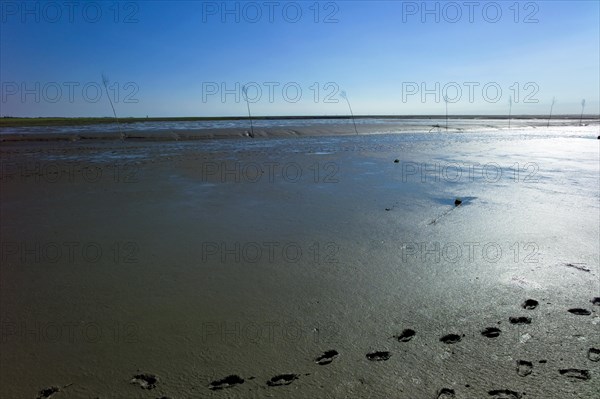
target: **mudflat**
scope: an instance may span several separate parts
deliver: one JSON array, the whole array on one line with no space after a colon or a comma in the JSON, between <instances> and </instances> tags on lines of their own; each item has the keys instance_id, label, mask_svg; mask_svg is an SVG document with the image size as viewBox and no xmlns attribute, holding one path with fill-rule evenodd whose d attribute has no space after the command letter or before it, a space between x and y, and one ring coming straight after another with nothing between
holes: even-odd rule
<instances>
[{"instance_id":1,"label":"mudflat","mask_svg":"<svg viewBox=\"0 0 600 399\"><path fill-rule=\"evenodd\" d=\"M0 396L10 398L113 398L184 397L375 398L593 398L600 386L599 149L596 127L572 128L577 133L566 136L535 131L353 135L244 138L192 141L68 141L3 143L2 147L0 308L1 312Z\"/></svg>"}]
</instances>

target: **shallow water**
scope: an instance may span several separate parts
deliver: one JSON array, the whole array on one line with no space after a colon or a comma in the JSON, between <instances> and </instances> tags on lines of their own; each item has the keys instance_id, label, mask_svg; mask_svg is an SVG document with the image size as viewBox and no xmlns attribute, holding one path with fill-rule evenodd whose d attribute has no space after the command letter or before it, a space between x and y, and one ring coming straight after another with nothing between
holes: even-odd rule
<instances>
[{"instance_id":1,"label":"shallow water","mask_svg":"<svg viewBox=\"0 0 600 399\"><path fill-rule=\"evenodd\" d=\"M0 127L0 136L13 135L94 135L101 136L105 134L123 132L127 134L135 134L139 137L154 137L157 133L172 132L186 132L205 133L212 130L241 129L250 130L250 123L246 120L230 120L226 121L179 121L145 122L75 126L45 126L17 127ZM355 123L360 134L439 132L446 131L446 120L431 118L388 119L382 118L356 118ZM324 129L342 126L350 134L354 133L354 127L350 119L346 120L334 119L279 119L265 120L257 119L252 122L255 129ZM508 121L501 119L449 119L448 124L448 132L493 132L499 130L509 130ZM511 121L511 129L531 130L545 128L547 123L545 119L533 118L529 119L515 119ZM561 128L567 126L573 127L578 121L566 119L552 119L551 123L552 127ZM585 124L598 127L598 120L585 120Z\"/></svg>"}]
</instances>

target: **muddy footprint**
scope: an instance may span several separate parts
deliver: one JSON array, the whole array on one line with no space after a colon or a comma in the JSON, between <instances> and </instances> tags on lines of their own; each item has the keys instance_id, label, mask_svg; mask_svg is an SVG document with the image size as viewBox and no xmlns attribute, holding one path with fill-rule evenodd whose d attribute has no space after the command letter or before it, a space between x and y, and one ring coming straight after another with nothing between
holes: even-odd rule
<instances>
[{"instance_id":1,"label":"muddy footprint","mask_svg":"<svg viewBox=\"0 0 600 399\"><path fill-rule=\"evenodd\" d=\"M488 327L481 331L481 333L482 335L488 338L495 338L499 336L501 332L502 331L498 328L494 327Z\"/></svg>"},{"instance_id":2,"label":"muddy footprint","mask_svg":"<svg viewBox=\"0 0 600 399\"><path fill-rule=\"evenodd\" d=\"M447 344L454 344L461 341L462 337L460 335L454 334L448 334L440 338L440 341Z\"/></svg>"},{"instance_id":3,"label":"muddy footprint","mask_svg":"<svg viewBox=\"0 0 600 399\"><path fill-rule=\"evenodd\" d=\"M532 372L533 366L532 362L527 361L523 360L518 360L517 363L517 374L522 377L529 376Z\"/></svg>"},{"instance_id":4,"label":"muddy footprint","mask_svg":"<svg viewBox=\"0 0 600 399\"><path fill-rule=\"evenodd\" d=\"M294 374L288 373L290 374L282 374L272 377L268 382L267 380L267 385L272 387L277 386L289 385L290 384L295 380L299 378L298 374Z\"/></svg>"},{"instance_id":5,"label":"muddy footprint","mask_svg":"<svg viewBox=\"0 0 600 399\"><path fill-rule=\"evenodd\" d=\"M367 359L371 361L386 361L391 357L391 353L387 351L375 351L377 352L373 352L366 354Z\"/></svg>"},{"instance_id":6,"label":"muddy footprint","mask_svg":"<svg viewBox=\"0 0 600 399\"><path fill-rule=\"evenodd\" d=\"M590 373L588 370L576 369L560 369L559 372L560 374L565 376L569 378L584 380L588 380L591 378Z\"/></svg>"},{"instance_id":7,"label":"muddy footprint","mask_svg":"<svg viewBox=\"0 0 600 399\"><path fill-rule=\"evenodd\" d=\"M415 330L409 329L404 329L401 334L392 337L396 339L397 339L398 342L407 342L411 340L416 334Z\"/></svg>"},{"instance_id":8,"label":"muddy footprint","mask_svg":"<svg viewBox=\"0 0 600 399\"><path fill-rule=\"evenodd\" d=\"M528 299L521 305L523 309L533 310L534 309L539 305L539 302L533 299Z\"/></svg>"},{"instance_id":9,"label":"muddy footprint","mask_svg":"<svg viewBox=\"0 0 600 399\"><path fill-rule=\"evenodd\" d=\"M600 361L600 349L594 348L590 348L587 353L587 358L590 360L594 362L596 362Z\"/></svg>"},{"instance_id":10,"label":"muddy footprint","mask_svg":"<svg viewBox=\"0 0 600 399\"><path fill-rule=\"evenodd\" d=\"M158 383L158 377L154 375L150 374L138 374L133 377L130 381L130 383L135 384L139 384L142 389L148 389L148 390L156 388L156 384Z\"/></svg>"},{"instance_id":11,"label":"muddy footprint","mask_svg":"<svg viewBox=\"0 0 600 399\"><path fill-rule=\"evenodd\" d=\"M519 324L517 325L524 324L531 324L531 318L527 317L510 317L509 320L511 324Z\"/></svg>"},{"instance_id":12,"label":"muddy footprint","mask_svg":"<svg viewBox=\"0 0 600 399\"><path fill-rule=\"evenodd\" d=\"M320 365L326 365L331 363L339 354L336 350L330 350L326 351L321 355L315 359L315 362Z\"/></svg>"},{"instance_id":13,"label":"muddy footprint","mask_svg":"<svg viewBox=\"0 0 600 399\"><path fill-rule=\"evenodd\" d=\"M230 375L222 379L211 382L208 389L214 390L218 390L232 387L244 383L244 379L237 375Z\"/></svg>"},{"instance_id":14,"label":"muddy footprint","mask_svg":"<svg viewBox=\"0 0 600 399\"><path fill-rule=\"evenodd\" d=\"M572 308L567 311L575 315L582 315L586 316L591 315L591 311L581 308Z\"/></svg>"},{"instance_id":15,"label":"muddy footprint","mask_svg":"<svg viewBox=\"0 0 600 399\"><path fill-rule=\"evenodd\" d=\"M561 369L557 371L562 375L569 378L573 378L579 380L588 380L591 378L589 370L573 369Z\"/></svg>"},{"instance_id":16,"label":"muddy footprint","mask_svg":"<svg viewBox=\"0 0 600 399\"><path fill-rule=\"evenodd\" d=\"M53 386L51 387L42 389L38 394L37 398L35 399L46 399L51 398L54 394L59 392L61 388Z\"/></svg>"},{"instance_id":17,"label":"muddy footprint","mask_svg":"<svg viewBox=\"0 0 600 399\"><path fill-rule=\"evenodd\" d=\"M455 398L455 392L453 389L447 388L442 388L442 389L438 391L437 399L451 399Z\"/></svg>"},{"instance_id":18,"label":"muddy footprint","mask_svg":"<svg viewBox=\"0 0 600 399\"><path fill-rule=\"evenodd\" d=\"M521 394L517 392L510 390L492 390L487 393L495 399L519 399L521 398Z\"/></svg>"}]
</instances>

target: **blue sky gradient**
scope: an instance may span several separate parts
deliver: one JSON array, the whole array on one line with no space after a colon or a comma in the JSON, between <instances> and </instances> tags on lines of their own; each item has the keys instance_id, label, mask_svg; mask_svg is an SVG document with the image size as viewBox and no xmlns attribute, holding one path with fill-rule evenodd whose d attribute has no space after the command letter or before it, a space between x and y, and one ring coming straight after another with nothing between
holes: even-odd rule
<instances>
[{"instance_id":1,"label":"blue sky gradient","mask_svg":"<svg viewBox=\"0 0 600 399\"><path fill-rule=\"evenodd\" d=\"M348 107L338 94L345 89L355 114L444 114L444 94L448 94L450 114L507 114L512 96L512 114L547 114L555 96L554 114L580 114L582 99L586 99L585 113L600 114L600 10L599 1L477 2L455 2L347 1L325 2L221 2L192 1L184 2L71 2L70 9L62 2L26 2L2 1L0 72L2 85L1 114L13 116L112 116L110 105L100 77L103 72L110 80L109 93L119 116L234 116L247 114L241 87L247 83L250 106L254 115L347 115Z\"/></svg>"}]
</instances>

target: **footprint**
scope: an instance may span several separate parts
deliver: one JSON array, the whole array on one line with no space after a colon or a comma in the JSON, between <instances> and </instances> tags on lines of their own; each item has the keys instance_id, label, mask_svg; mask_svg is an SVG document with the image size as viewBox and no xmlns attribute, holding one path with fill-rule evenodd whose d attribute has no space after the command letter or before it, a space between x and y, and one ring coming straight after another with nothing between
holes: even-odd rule
<instances>
[{"instance_id":1,"label":"footprint","mask_svg":"<svg viewBox=\"0 0 600 399\"><path fill-rule=\"evenodd\" d=\"M531 324L531 318L527 317L510 317L509 320L511 324Z\"/></svg>"},{"instance_id":2,"label":"footprint","mask_svg":"<svg viewBox=\"0 0 600 399\"><path fill-rule=\"evenodd\" d=\"M52 387L47 388L43 389L38 393L38 397L35 399L46 399L50 398L56 393L60 391L60 389L61 388L52 386Z\"/></svg>"},{"instance_id":3,"label":"footprint","mask_svg":"<svg viewBox=\"0 0 600 399\"><path fill-rule=\"evenodd\" d=\"M454 344L461 341L461 336L456 334L449 334L440 338L440 341L447 344Z\"/></svg>"},{"instance_id":4,"label":"footprint","mask_svg":"<svg viewBox=\"0 0 600 399\"><path fill-rule=\"evenodd\" d=\"M591 301L592 304L598 306L600 306L600 297L594 297Z\"/></svg>"},{"instance_id":5,"label":"footprint","mask_svg":"<svg viewBox=\"0 0 600 399\"><path fill-rule=\"evenodd\" d=\"M584 315L586 316L591 315L591 311L581 308L572 308L567 310L569 311L569 312L576 315Z\"/></svg>"},{"instance_id":6,"label":"footprint","mask_svg":"<svg viewBox=\"0 0 600 399\"><path fill-rule=\"evenodd\" d=\"M339 354L336 350L330 350L326 351L321 355L315 359L315 362L320 365L326 365L331 363Z\"/></svg>"},{"instance_id":7,"label":"footprint","mask_svg":"<svg viewBox=\"0 0 600 399\"><path fill-rule=\"evenodd\" d=\"M377 352L372 352L367 354L366 356L368 360L373 361L386 361L391 357L391 353L387 351L375 351Z\"/></svg>"},{"instance_id":8,"label":"footprint","mask_svg":"<svg viewBox=\"0 0 600 399\"><path fill-rule=\"evenodd\" d=\"M596 362L600 361L600 349L595 348L591 348L588 350L587 357L588 359L594 362Z\"/></svg>"},{"instance_id":9,"label":"footprint","mask_svg":"<svg viewBox=\"0 0 600 399\"><path fill-rule=\"evenodd\" d=\"M131 380L130 383L135 384L139 384L142 389L148 389L148 390L156 388L156 384L158 383L158 377L154 375L150 374L137 374L139 375L135 375Z\"/></svg>"},{"instance_id":10,"label":"footprint","mask_svg":"<svg viewBox=\"0 0 600 399\"><path fill-rule=\"evenodd\" d=\"M404 329L400 335L393 336L393 338L397 339L399 343L400 342L407 342L411 340L416 334L415 330L409 329Z\"/></svg>"},{"instance_id":11,"label":"footprint","mask_svg":"<svg viewBox=\"0 0 600 399\"><path fill-rule=\"evenodd\" d=\"M522 377L524 377L531 374L532 372L533 365L531 362L523 360L518 360L517 363L517 374Z\"/></svg>"},{"instance_id":12,"label":"footprint","mask_svg":"<svg viewBox=\"0 0 600 399\"><path fill-rule=\"evenodd\" d=\"M489 395L494 397L494 399L519 399L521 398L521 394L517 392L510 390L492 390L487 392Z\"/></svg>"},{"instance_id":13,"label":"footprint","mask_svg":"<svg viewBox=\"0 0 600 399\"><path fill-rule=\"evenodd\" d=\"M522 308L526 309L531 310L535 309L539 304L539 302L533 299L528 299L522 304Z\"/></svg>"},{"instance_id":14,"label":"footprint","mask_svg":"<svg viewBox=\"0 0 600 399\"><path fill-rule=\"evenodd\" d=\"M560 375L565 375L566 377L575 379L588 380L591 378L590 373L588 370L576 369L563 369L559 370Z\"/></svg>"},{"instance_id":15,"label":"footprint","mask_svg":"<svg viewBox=\"0 0 600 399\"><path fill-rule=\"evenodd\" d=\"M498 328L494 327L488 327L481 331L481 333L482 335L488 338L495 338L499 336L501 332L502 331Z\"/></svg>"},{"instance_id":16,"label":"footprint","mask_svg":"<svg viewBox=\"0 0 600 399\"><path fill-rule=\"evenodd\" d=\"M296 374L281 374L271 378L268 382L267 380L267 385L272 387L277 386L289 385L290 384L295 380L299 378L300 377Z\"/></svg>"},{"instance_id":17,"label":"footprint","mask_svg":"<svg viewBox=\"0 0 600 399\"><path fill-rule=\"evenodd\" d=\"M211 382L208 389L214 390L218 390L232 387L236 385L242 384L244 383L244 379L237 375L230 375L222 379Z\"/></svg>"},{"instance_id":18,"label":"footprint","mask_svg":"<svg viewBox=\"0 0 600 399\"><path fill-rule=\"evenodd\" d=\"M455 398L455 391L452 389L446 388L442 388L442 389L438 391L438 394L437 399L450 399Z\"/></svg>"}]
</instances>

